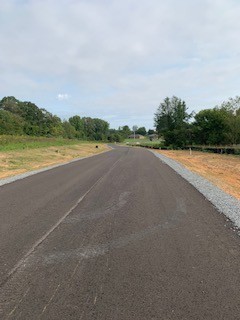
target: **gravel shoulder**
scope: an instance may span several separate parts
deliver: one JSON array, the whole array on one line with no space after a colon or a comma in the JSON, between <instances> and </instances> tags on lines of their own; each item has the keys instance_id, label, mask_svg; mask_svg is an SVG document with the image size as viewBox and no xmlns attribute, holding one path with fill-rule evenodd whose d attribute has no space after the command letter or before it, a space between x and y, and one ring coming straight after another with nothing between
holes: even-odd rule
<instances>
[{"instance_id":1,"label":"gravel shoulder","mask_svg":"<svg viewBox=\"0 0 240 320\"><path fill-rule=\"evenodd\" d=\"M180 163L162 154L150 151L163 162L172 168L176 172L191 184L201 193L216 207L218 211L222 213L233 222L236 227L240 229L240 200L228 194L219 188L211 182L198 174L195 173L185 167Z\"/></svg>"},{"instance_id":2,"label":"gravel shoulder","mask_svg":"<svg viewBox=\"0 0 240 320\"><path fill-rule=\"evenodd\" d=\"M157 152L166 156L182 164L188 169L196 173L210 181L224 191L234 197L240 200L240 157L236 155L219 154L213 153L195 151L183 150L158 150Z\"/></svg>"}]
</instances>

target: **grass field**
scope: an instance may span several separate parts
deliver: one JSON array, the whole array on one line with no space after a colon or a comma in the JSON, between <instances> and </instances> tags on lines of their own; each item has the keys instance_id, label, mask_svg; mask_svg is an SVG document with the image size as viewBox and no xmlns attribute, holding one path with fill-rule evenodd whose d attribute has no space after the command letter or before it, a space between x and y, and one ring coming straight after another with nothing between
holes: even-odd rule
<instances>
[{"instance_id":1,"label":"grass field","mask_svg":"<svg viewBox=\"0 0 240 320\"><path fill-rule=\"evenodd\" d=\"M132 144L133 143L139 143L147 141L149 141L149 139L145 138L143 139L126 139L125 138L124 143L128 143Z\"/></svg>"},{"instance_id":2,"label":"grass field","mask_svg":"<svg viewBox=\"0 0 240 320\"><path fill-rule=\"evenodd\" d=\"M75 140L59 138L52 138L38 137L22 136L0 135L0 152L18 150L34 149L46 147L57 146L62 146L79 144L79 140ZM82 141L80 142L82 143L86 143L88 142Z\"/></svg>"},{"instance_id":3,"label":"grass field","mask_svg":"<svg viewBox=\"0 0 240 320\"><path fill-rule=\"evenodd\" d=\"M99 153L109 149L106 144L101 143L81 141L77 140L46 138L24 137L4 136L0 136L0 178L4 178L30 171L69 161L75 158L85 157ZM99 148L95 148L97 144Z\"/></svg>"},{"instance_id":4,"label":"grass field","mask_svg":"<svg viewBox=\"0 0 240 320\"><path fill-rule=\"evenodd\" d=\"M193 151L191 155L189 151L181 150L177 151L173 150L159 150L158 152L183 164L185 167L209 180L223 190L229 194L240 200L240 157L236 155L225 155L195 151Z\"/></svg>"},{"instance_id":5,"label":"grass field","mask_svg":"<svg viewBox=\"0 0 240 320\"><path fill-rule=\"evenodd\" d=\"M161 140L157 140L151 141L147 138L143 139L125 139L124 143L127 144L132 145L149 146L159 146L163 143L162 142Z\"/></svg>"}]
</instances>

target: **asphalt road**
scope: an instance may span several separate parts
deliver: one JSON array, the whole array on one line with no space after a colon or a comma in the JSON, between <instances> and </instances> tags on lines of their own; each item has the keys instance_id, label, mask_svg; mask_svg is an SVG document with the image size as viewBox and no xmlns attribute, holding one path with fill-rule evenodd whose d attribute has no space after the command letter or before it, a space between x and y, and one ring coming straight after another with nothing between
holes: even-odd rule
<instances>
[{"instance_id":1,"label":"asphalt road","mask_svg":"<svg viewBox=\"0 0 240 320\"><path fill-rule=\"evenodd\" d=\"M240 319L240 238L231 230L231 225L200 193L147 150L121 147L109 152L47 171L0 187L0 319L52 319L105 319L109 320L174 319L218 319Z\"/></svg>"}]
</instances>

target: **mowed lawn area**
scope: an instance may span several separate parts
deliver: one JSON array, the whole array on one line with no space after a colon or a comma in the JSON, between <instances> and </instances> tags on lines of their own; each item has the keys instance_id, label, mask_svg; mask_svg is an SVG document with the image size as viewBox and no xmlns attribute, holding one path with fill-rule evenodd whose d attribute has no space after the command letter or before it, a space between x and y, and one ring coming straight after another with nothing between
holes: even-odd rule
<instances>
[{"instance_id":1,"label":"mowed lawn area","mask_svg":"<svg viewBox=\"0 0 240 320\"><path fill-rule=\"evenodd\" d=\"M92 155L109 150L109 147L103 143L74 140L66 139L44 138L20 136L21 137L13 136L0 136L0 179L5 178L30 171L69 161L76 158L80 158Z\"/></svg>"},{"instance_id":2,"label":"mowed lawn area","mask_svg":"<svg viewBox=\"0 0 240 320\"><path fill-rule=\"evenodd\" d=\"M208 153L204 152L192 151L191 155L189 151L181 150L159 150L158 152L181 163L187 168L192 171L204 177L209 180L223 190L229 194L240 200L240 155L231 155Z\"/></svg>"}]
</instances>

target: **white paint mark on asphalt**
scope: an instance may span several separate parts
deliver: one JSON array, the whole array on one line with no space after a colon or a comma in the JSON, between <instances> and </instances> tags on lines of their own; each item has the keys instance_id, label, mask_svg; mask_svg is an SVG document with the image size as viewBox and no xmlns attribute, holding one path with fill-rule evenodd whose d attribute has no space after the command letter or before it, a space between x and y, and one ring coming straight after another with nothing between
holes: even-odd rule
<instances>
[{"instance_id":1,"label":"white paint mark on asphalt","mask_svg":"<svg viewBox=\"0 0 240 320\"><path fill-rule=\"evenodd\" d=\"M20 304L21 304L28 292L29 292L30 288L27 288L27 289L21 298L18 302L10 312L8 315L8 318L10 318L16 310Z\"/></svg>"},{"instance_id":2,"label":"white paint mark on asphalt","mask_svg":"<svg viewBox=\"0 0 240 320\"><path fill-rule=\"evenodd\" d=\"M70 283L73 278L79 266L80 262L79 260L75 267L70 277L69 281Z\"/></svg>"},{"instance_id":3,"label":"white paint mark on asphalt","mask_svg":"<svg viewBox=\"0 0 240 320\"><path fill-rule=\"evenodd\" d=\"M58 285L55 289L47 304L45 305L39 317L39 319L40 319L47 309L48 307L51 303L55 296L57 292L60 287L61 284L58 284Z\"/></svg>"}]
</instances>

